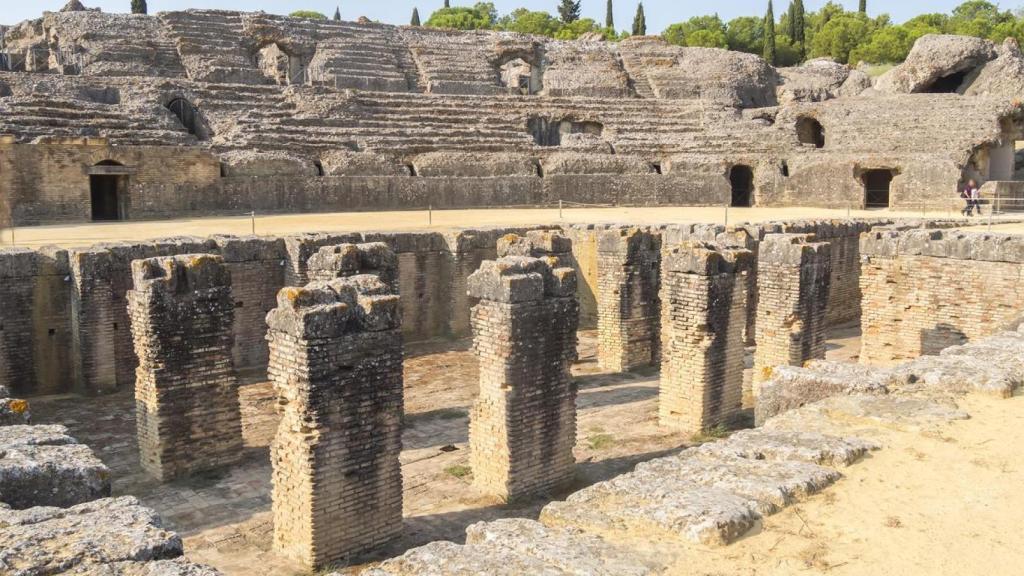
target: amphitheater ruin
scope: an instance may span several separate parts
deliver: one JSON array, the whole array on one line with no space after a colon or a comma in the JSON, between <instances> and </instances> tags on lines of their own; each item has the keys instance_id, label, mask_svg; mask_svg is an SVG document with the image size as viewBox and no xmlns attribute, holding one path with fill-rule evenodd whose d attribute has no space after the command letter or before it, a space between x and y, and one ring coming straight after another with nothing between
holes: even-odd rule
<instances>
[{"instance_id":1,"label":"amphitheater ruin","mask_svg":"<svg viewBox=\"0 0 1024 576\"><path fill-rule=\"evenodd\" d=\"M777 70L755 56L715 49L675 47L651 36L611 43L203 10L132 15L102 13L72 0L64 10L0 29L0 442L0 575L88 574L101 576L336 575L1015 574L1023 544L1018 391L1024 383L1024 188L1024 56L1018 46L955 36L924 36L905 62L877 78L825 59ZM958 190L970 178L982 184L982 217L962 218Z\"/></svg>"}]
</instances>

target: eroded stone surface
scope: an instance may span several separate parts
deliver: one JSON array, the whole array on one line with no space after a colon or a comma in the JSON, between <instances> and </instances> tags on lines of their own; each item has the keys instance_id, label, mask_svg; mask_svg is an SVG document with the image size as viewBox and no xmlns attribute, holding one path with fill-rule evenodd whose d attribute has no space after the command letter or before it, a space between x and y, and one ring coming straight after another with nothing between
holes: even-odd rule
<instances>
[{"instance_id":1,"label":"eroded stone surface","mask_svg":"<svg viewBox=\"0 0 1024 576\"><path fill-rule=\"evenodd\" d=\"M0 501L18 510L35 506L52 506L65 507L109 496L111 489L110 471L93 453L89 447L79 444L67 434L64 426L10 426L0 428Z\"/></svg>"},{"instance_id":2,"label":"eroded stone surface","mask_svg":"<svg viewBox=\"0 0 1024 576\"><path fill-rule=\"evenodd\" d=\"M936 425L969 418L969 414L960 410L954 402L948 400L890 395L886 396L854 395L830 398L780 415L767 421L763 427L772 430L813 431L828 434L847 433L858 427L870 427L880 425L912 430L932 427Z\"/></svg>"},{"instance_id":3,"label":"eroded stone surface","mask_svg":"<svg viewBox=\"0 0 1024 576\"><path fill-rule=\"evenodd\" d=\"M39 507L23 510L0 510L0 572L28 576L40 576L58 573L103 574L103 565L129 561L138 562L173 559L182 555L182 541L177 535L161 528L159 520L153 511L143 507L131 496L98 500L68 508Z\"/></svg>"},{"instance_id":4,"label":"eroded stone surface","mask_svg":"<svg viewBox=\"0 0 1024 576\"><path fill-rule=\"evenodd\" d=\"M868 452L879 447L876 443L858 438L833 436L811 432L765 429L737 431L726 440L705 444L695 450L701 453L726 457L730 456L763 460L800 461L833 466L840 465L845 466L854 463Z\"/></svg>"},{"instance_id":5,"label":"eroded stone surface","mask_svg":"<svg viewBox=\"0 0 1024 576\"><path fill-rule=\"evenodd\" d=\"M778 414L834 395L863 393L876 394L888 394L887 382L892 378L887 371L851 363L816 360L811 362L805 367L779 366L772 369L770 379L759 384L756 391L755 422L761 423Z\"/></svg>"}]
</instances>

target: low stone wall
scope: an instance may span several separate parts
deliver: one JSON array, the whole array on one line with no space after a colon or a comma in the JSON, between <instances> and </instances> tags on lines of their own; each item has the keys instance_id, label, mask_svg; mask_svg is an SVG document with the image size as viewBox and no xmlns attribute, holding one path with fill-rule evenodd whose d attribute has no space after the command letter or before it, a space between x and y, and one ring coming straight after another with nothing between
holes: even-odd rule
<instances>
[{"instance_id":1,"label":"low stone wall","mask_svg":"<svg viewBox=\"0 0 1024 576\"><path fill-rule=\"evenodd\" d=\"M936 354L944 348L991 335L1024 312L1024 237L1014 235L935 230L872 231L862 236L860 249L862 256L861 289L864 295L863 301L861 362L883 364L914 358L924 354Z\"/></svg>"}]
</instances>

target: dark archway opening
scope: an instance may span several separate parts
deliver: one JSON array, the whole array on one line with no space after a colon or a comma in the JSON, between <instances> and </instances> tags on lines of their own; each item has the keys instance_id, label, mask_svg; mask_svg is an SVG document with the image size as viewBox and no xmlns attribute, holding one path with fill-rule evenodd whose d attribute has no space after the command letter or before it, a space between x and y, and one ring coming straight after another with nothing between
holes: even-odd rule
<instances>
[{"instance_id":1,"label":"dark archway opening","mask_svg":"<svg viewBox=\"0 0 1024 576\"><path fill-rule=\"evenodd\" d=\"M753 198L753 171L751 167L744 165L737 165L730 170L731 196L731 207L751 207Z\"/></svg>"},{"instance_id":2,"label":"dark archway opening","mask_svg":"<svg viewBox=\"0 0 1024 576\"><path fill-rule=\"evenodd\" d=\"M128 176L124 174L90 174L90 183L91 217L93 221L115 221L127 219L127 202ZM98 167L109 166L123 166L115 161L104 161L97 164Z\"/></svg>"},{"instance_id":3,"label":"dark archway opening","mask_svg":"<svg viewBox=\"0 0 1024 576\"><path fill-rule=\"evenodd\" d=\"M810 146L812 145L816 148L823 148L825 145L825 133L824 126L814 118L806 117L798 119L796 127L798 139L801 144Z\"/></svg>"},{"instance_id":4,"label":"dark archway opening","mask_svg":"<svg viewBox=\"0 0 1024 576\"><path fill-rule=\"evenodd\" d=\"M888 208L890 205L890 198L891 184L895 174L890 170L869 170L863 174L863 180L865 188L865 207L870 208Z\"/></svg>"},{"instance_id":5,"label":"dark archway opening","mask_svg":"<svg viewBox=\"0 0 1024 576\"><path fill-rule=\"evenodd\" d=\"M167 104L167 108L174 114L185 129L192 135L199 136L202 126L198 110L187 100L183 98L176 98Z\"/></svg>"},{"instance_id":6,"label":"dark archway opening","mask_svg":"<svg viewBox=\"0 0 1024 576\"><path fill-rule=\"evenodd\" d=\"M941 78L936 81L921 91L924 93L957 93L971 70L966 70L957 72Z\"/></svg>"}]
</instances>

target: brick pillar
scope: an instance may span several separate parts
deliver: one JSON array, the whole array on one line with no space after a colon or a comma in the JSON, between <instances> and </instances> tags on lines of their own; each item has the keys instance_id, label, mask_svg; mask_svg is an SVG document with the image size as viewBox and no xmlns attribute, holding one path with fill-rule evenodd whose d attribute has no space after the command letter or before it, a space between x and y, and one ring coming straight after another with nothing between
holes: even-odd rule
<instances>
[{"instance_id":1,"label":"brick pillar","mask_svg":"<svg viewBox=\"0 0 1024 576\"><path fill-rule=\"evenodd\" d=\"M72 341L75 390L81 394L92 395L112 393L118 389L115 335L118 325L114 302L115 296L112 283L113 268L112 253L99 247L71 252L71 265L73 282L71 304Z\"/></svg>"},{"instance_id":2,"label":"brick pillar","mask_svg":"<svg viewBox=\"0 0 1024 576\"><path fill-rule=\"evenodd\" d=\"M750 251L722 249L696 242L686 242L665 251L662 264L662 364L659 403L659 419L662 425L692 433L734 423L741 412L744 364L744 332L747 320L748 279L754 265L754 256Z\"/></svg>"},{"instance_id":3,"label":"brick pillar","mask_svg":"<svg viewBox=\"0 0 1024 576\"><path fill-rule=\"evenodd\" d=\"M573 448L576 436L576 386L570 372L571 364L576 357L578 314L575 271L567 267L552 269L544 259L515 256L486 262L469 278L469 294L481 300L471 312L475 351L479 359L480 391L471 411L470 434L471 463L476 487L486 493L513 500L556 490L571 482L574 476Z\"/></svg>"},{"instance_id":4,"label":"brick pillar","mask_svg":"<svg viewBox=\"0 0 1024 576\"><path fill-rule=\"evenodd\" d=\"M229 465L238 461L242 450L241 422L237 380L232 361L234 307L231 295L231 279L221 257L210 255L184 255L137 260L132 263L134 289L128 292L129 311L136 354L139 360L135 390L138 439L142 468L163 481Z\"/></svg>"},{"instance_id":5,"label":"brick pillar","mask_svg":"<svg viewBox=\"0 0 1024 576\"><path fill-rule=\"evenodd\" d=\"M830 247L828 243L813 242L813 236L797 234L768 234L761 243L758 258L758 307L756 327L756 345L753 380L756 384L770 378L772 367L783 365L802 366L807 360L825 358L826 322L831 270Z\"/></svg>"},{"instance_id":6,"label":"brick pillar","mask_svg":"<svg viewBox=\"0 0 1024 576\"><path fill-rule=\"evenodd\" d=\"M597 298L599 339L598 344L598 360L602 369L615 372L622 372L656 363L659 356L660 304L659 290L661 237L636 228L614 228L599 233L597 257L598 282Z\"/></svg>"},{"instance_id":7,"label":"brick pillar","mask_svg":"<svg viewBox=\"0 0 1024 576\"><path fill-rule=\"evenodd\" d=\"M403 411L403 343L399 297L376 276L361 275L310 284L304 288L285 288L278 294L278 307L267 316L271 357L269 371L277 393L282 419L271 447L273 480L274 549L315 569L370 550L399 535L402 527L401 426Z\"/></svg>"}]
</instances>

